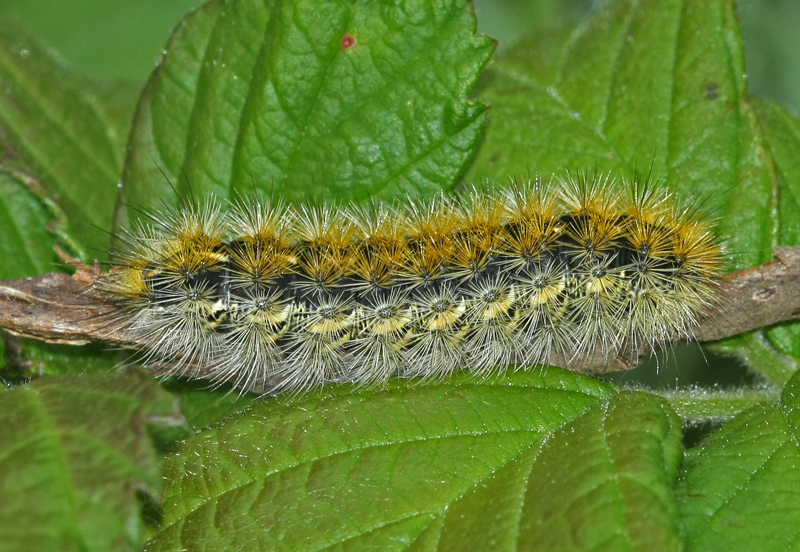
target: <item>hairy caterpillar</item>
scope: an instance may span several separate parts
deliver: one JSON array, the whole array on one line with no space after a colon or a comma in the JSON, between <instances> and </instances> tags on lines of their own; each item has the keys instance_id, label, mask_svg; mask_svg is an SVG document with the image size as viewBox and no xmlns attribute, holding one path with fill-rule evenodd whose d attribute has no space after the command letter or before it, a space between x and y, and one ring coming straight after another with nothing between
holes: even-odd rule
<instances>
[{"instance_id":1,"label":"hairy caterpillar","mask_svg":"<svg viewBox=\"0 0 800 552\"><path fill-rule=\"evenodd\" d=\"M100 283L122 314L112 322L137 340L148 343L147 362L168 362L171 374L191 375L200 365L203 377L260 392L301 391L331 382L379 384L392 377L442 377L462 368L481 374L512 364L545 364L557 357L568 365L580 365L592 350L616 351L631 347L655 348L671 340L687 337L714 299L722 254L710 225L691 207L680 206L666 189L648 182L618 187L609 177L584 176L510 183L508 187L451 198L443 196L391 206L380 203L286 207L278 201L238 200L225 212L218 202L153 214L154 224L142 225L125 238L131 248Z\"/></svg>"}]
</instances>

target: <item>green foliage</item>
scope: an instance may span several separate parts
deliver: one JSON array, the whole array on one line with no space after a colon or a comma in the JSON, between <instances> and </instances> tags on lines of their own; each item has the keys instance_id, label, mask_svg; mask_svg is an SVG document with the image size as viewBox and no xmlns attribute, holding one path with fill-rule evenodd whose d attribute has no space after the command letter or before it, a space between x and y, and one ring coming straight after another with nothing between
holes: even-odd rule
<instances>
[{"instance_id":1,"label":"green foliage","mask_svg":"<svg viewBox=\"0 0 800 552\"><path fill-rule=\"evenodd\" d=\"M122 168L124 147L132 105L130 92L98 86L64 68L40 45L25 36L7 22L0 20L0 74L3 94L0 103L0 122L3 134L0 171L23 183L32 178L37 183L29 187L42 203L51 205L55 212L56 229L67 243L81 245L96 254L107 249L108 237L117 191L116 185ZM121 115L120 103L128 105L127 114Z\"/></svg>"},{"instance_id":2,"label":"green foliage","mask_svg":"<svg viewBox=\"0 0 800 552\"><path fill-rule=\"evenodd\" d=\"M795 546L800 520L800 469L800 446L797 441L800 434L800 376L796 374L785 387L778 403L760 403L744 411L710 437L703 447L697 447L687 452L678 486L682 516L687 537L694 550L784 550Z\"/></svg>"},{"instance_id":3,"label":"green foliage","mask_svg":"<svg viewBox=\"0 0 800 552\"><path fill-rule=\"evenodd\" d=\"M279 550L318 550L352 540L367 549L398 549L399 542L435 539L452 532L458 540L450 545L457 550L472 538L463 532L480 526L488 496L498 501L498 515L519 517L523 493L535 458L529 451L540 448L544 437L607 401L614 393L607 385L572 373L556 370L522 375L480 384L463 377L447 384L416 385L396 384L389 391L340 389L332 394L257 402L247 413L187 440L165 464L165 528L149 543L152 550L194 549L198 547ZM226 509L231 522L215 523L221 507ZM496 537L511 538L510 525ZM452 477L453 466L458 466L458 477ZM487 534L480 539L488 544Z\"/></svg>"},{"instance_id":4,"label":"green foliage","mask_svg":"<svg viewBox=\"0 0 800 552\"><path fill-rule=\"evenodd\" d=\"M743 268L770 259L779 222L772 195L776 167L764 162L764 136L746 93L743 53L732 2L713 2L702 8L677 2L647 2L639 6L634 2L616 1L575 30L530 38L500 57L486 73L478 96L493 107L484 141L466 178L470 181L538 171L543 174L596 167L600 171L632 175L633 169L663 177L685 198L695 193L709 197L720 214L720 231L735 254L735 264Z\"/></svg>"},{"instance_id":5,"label":"green foliage","mask_svg":"<svg viewBox=\"0 0 800 552\"><path fill-rule=\"evenodd\" d=\"M49 271L55 242L83 255L108 246L106 231L131 222L141 208L176 202L190 193L228 198L255 190L296 200L341 200L429 193L514 175L589 170L662 175L684 196L700 195L718 218L737 268L766 261L777 244L797 245L800 222L800 123L779 106L748 96L736 11L732 1L615 0L576 27L533 34L490 60L493 41L475 35L475 16L467 0L376 2L364 0L216 0L193 12L178 26L134 110L135 91L81 78L22 32L0 21L0 227L4 233L2 277L20 277ZM114 365L108 357L24 344L23 355L37 366L28 375L48 375L0 394L0 549L17 550L34 541L40 550L179 549L583 550L784 549L796 545L800 522L798 425L800 330L791 324L734 338L717 347L741 358L764 383L755 389L632 391L556 368L501 374L481 382L465 374L443 383L393 382L386 390L338 388L305 396L258 400L175 380L162 388L137 372L111 376L86 367ZM681 418L687 424L723 420L701 444L683 448ZM150 515L144 527L136 489ZM163 509L155 500L163 470ZM124 184L122 202L116 203L118 181Z\"/></svg>"},{"instance_id":6,"label":"green foliage","mask_svg":"<svg viewBox=\"0 0 800 552\"><path fill-rule=\"evenodd\" d=\"M173 399L141 371L127 374L70 376L59 378L43 378L0 395L0 487L3 493L0 521L3 537L0 541L0 550L127 550L141 542L140 509L134 490L153 495L161 488L159 461L146 430L181 419Z\"/></svg>"}]
</instances>

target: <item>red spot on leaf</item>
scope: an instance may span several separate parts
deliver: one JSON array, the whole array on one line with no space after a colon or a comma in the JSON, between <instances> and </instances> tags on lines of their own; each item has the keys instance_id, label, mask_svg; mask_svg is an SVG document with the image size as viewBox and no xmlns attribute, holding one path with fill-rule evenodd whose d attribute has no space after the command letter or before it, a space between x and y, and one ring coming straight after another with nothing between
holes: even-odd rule
<instances>
[{"instance_id":1,"label":"red spot on leaf","mask_svg":"<svg viewBox=\"0 0 800 552\"><path fill-rule=\"evenodd\" d=\"M353 48L356 44L356 41L354 37L347 32L343 37L341 43L341 50L345 50Z\"/></svg>"}]
</instances>

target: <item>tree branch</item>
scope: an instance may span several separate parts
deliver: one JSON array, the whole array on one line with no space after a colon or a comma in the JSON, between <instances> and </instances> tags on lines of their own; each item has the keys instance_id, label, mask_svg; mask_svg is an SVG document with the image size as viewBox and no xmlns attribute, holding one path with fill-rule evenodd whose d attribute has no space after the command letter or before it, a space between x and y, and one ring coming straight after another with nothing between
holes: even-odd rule
<instances>
[{"instance_id":1,"label":"tree branch","mask_svg":"<svg viewBox=\"0 0 800 552\"><path fill-rule=\"evenodd\" d=\"M58 273L17 280L0 280L0 326L14 334L55 343L80 345L93 341L101 341L126 348L145 349L146 343L132 341L110 323L119 312L93 284L100 272L97 268L79 265L74 277ZM714 341L781 322L800 318L800 247L775 247L775 260L754 268L730 274L721 279L718 302L692 333L698 341ZM553 364L585 372L602 372L630 369L638 365L642 356L650 355L650 350L610 351L597 350L578 366L569 358L550 359ZM167 367L154 367L154 371L163 372Z\"/></svg>"}]
</instances>

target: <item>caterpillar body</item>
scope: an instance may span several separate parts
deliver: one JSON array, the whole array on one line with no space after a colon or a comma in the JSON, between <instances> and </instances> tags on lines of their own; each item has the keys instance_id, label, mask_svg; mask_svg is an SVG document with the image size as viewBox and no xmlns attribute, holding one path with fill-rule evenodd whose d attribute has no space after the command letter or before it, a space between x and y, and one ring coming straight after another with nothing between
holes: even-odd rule
<instances>
[{"instance_id":1,"label":"caterpillar body","mask_svg":"<svg viewBox=\"0 0 800 552\"><path fill-rule=\"evenodd\" d=\"M193 375L202 366L202 377L258 392L302 391L331 382L382 384L392 377L443 377L463 368L482 375L511 364L546 364L557 358L564 364L579 366L593 350L616 351L629 347L655 348L674 339L686 338L714 300L722 253L711 227L692 207L681 206L667 190L650 182L617 186L609 177L585 176L514 182L507 187L453 197L439 196L393 206L379 203L288 207L280 202L241 198L224 209L218 201L154 214L152 225L142 225L125 238L131 247L101 282L102 289L119 308L114 324L136 340L147 343L146 362L167 362L173 375Z\"/></svg>"}]
</instances>

